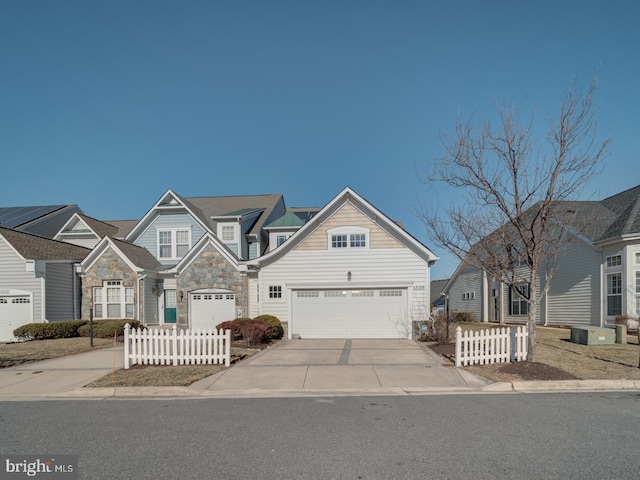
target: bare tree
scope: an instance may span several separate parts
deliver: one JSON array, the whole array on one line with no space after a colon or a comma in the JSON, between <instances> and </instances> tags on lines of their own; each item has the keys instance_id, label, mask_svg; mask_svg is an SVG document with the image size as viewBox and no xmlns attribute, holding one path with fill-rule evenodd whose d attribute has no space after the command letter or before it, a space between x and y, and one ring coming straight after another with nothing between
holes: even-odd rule
<instances>
[{"instance_id":1,"label":"bare tree","mask_svg":"<svg viewBox=\"0 0 640 480\"><path fill-rule=\"evenodd\" d=\"M574 80L565 90L561 100L559 115L554 119L549 119L545 141L535 140L533 116L522 122L517 108L505 103L496 103L497 119L496 128L488 120L463 122L458 120L454 136L441 135L445 155L434 161L433 168L419 179L430 185L441 183L454 188L455 197L450 207L441 211L419 207L417 214L426 226L433 243L453 253L461 260L482 270L505 285L527 305L529 338L527 359L534 362L536 351L536 319L539 304L547 292L559 251L563 248L569 231L580 231L580 218L575 202L581 190L598 171L611 139L598 140L594 117L597 89L597 75L585 91Z\"/></svg>"}]
</instances>

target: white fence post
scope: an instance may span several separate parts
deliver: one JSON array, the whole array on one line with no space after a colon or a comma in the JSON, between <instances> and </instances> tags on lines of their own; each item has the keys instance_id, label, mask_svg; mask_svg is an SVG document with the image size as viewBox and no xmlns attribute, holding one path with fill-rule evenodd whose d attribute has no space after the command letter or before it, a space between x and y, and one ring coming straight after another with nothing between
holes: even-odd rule
<instances>
[{"instance_id":1,"label":"white fence post","mask_svg":"<svg viewBox=\"0 0 640 480\"><path fill-rule=\"evenodd\" d=\"M129 354L130 347L129 343L130 339L130 332L131 328L129 323L126 323L124 329L124 369L129 369L130 365L130 361Z\"/></svg>"},{"instance_id":2,"label":"white fence post","mask_svg":"<svg viewBox=\"0 0 640 480\"><path fill-rule=\"evenodd\" d=\"M225 330L224 338L224 342L225 362L225 366L229 367L230 366L231 338L231 332L230 328Z\"/></svg>"},{"instance_id":3,"label":"white fence post","mask_svg":"<svg viewBox=\"0 0 640 480\"><path fill-rule=\"evenodd\" d=\"M461 354L462 330L460 326L457 326L455 332L455 363L456 367L460 367L461 365Z\"/></svg>"},{"instance_id":4,"label":"white fence post","mask_svg":"<svg viewBox=\"0 0 640 480\"><path fill-rule=\"evenodd\" d=\"M456 329L455 342L455 363L456 367L479 364L480 365L508 362L512 361L512 346L515 352L513 360L521 361L526 359L528 334L526 326L514 328L515 336L511 332L511 328L482 329L478 331L467 330L463 332L459 325ZM511 345L513 336L515 344Z\"/></svg>"}]
</instances>

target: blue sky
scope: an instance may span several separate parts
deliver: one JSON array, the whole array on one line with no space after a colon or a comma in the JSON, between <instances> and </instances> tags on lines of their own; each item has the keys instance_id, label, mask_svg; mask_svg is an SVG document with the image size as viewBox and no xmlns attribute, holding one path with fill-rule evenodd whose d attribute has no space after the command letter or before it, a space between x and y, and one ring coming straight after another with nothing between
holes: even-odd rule
<instances>
[{"instance_id":1,"label":"blue sky","mask_svg":"<svg viewBox=\"0 0 640 480\"><path fill-rule=\"evenodd\" d=\"M640 6L636 1L445 1L135 1L46 1L4 0L0 5L0 206L77 203L87 214L103 220L140 218L169 187L184 196L283 193L288 206L322 206L348 185L430 247L425 228L412 212L418 201L435 206L448 198L418 181L415 168L423 169L443 151L437 133L454 128L457 116L491 115L495 98L513 98L542 123L556 112L563 87L575 76L586 86L598 69L603 94L597 116L601 134L614 138L602 174L585 188L584 198L602 198L639 184L640 28L636 27ZM432 278L447 278L458 263L444 251L431 247L443 259L432 269Z\"/></svg>"}]
</instances>

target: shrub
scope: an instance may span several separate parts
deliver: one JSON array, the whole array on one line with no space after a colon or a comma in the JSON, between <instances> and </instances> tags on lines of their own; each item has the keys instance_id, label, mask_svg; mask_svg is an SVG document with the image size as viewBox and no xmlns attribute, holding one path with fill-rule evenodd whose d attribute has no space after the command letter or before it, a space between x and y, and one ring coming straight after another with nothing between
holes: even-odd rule
<instances>
[{"instance_id":1,"label":"shrub","mask_svg":"<svg viewBox=\"0 0 640 480\"><path fill-rule=\"evenodd\" d=\"M433 321L429 330L429 336L435 341L439 343L446 344L450 343L455 337L454 333L455 325L450 315L443 311L440 311L432 315Z\"/></svg>"},{"instance_id":2,"label":"shrub","mask_svg":"<svg viewBox=\"0 0 640 480\"><path fill-rule=\"evenodd\" d=\"M473 312L454 312L453 315L453 319L455 322L462 323L471 322L475 321L474 315Z\"/></svg>"},{"instance_id":3,"label":"shrub","mask_svg":"<svg viewBox=\"0 0 640 480\"><path fill-rule=\"evenodd\" d=\"M284 334L284 330L280 321L277 317L270 315L260 315L253 320L264 324L267 328L267 337L270 339L281 339Z\"/></svg>"},{"instance_id":4,"label":"shrub","mask_svg":"<svg viewBox=\"0 0 640 480\"><path fill-rule=\"evenodd\" d=\"M78 329L88 322L87 320L73 320L68 321L45 323L32 323L21 326L14 330L13 334L16 338L28 340L37 340L78 337Z\"/></svg>"},{"instance_id":5,"label":"shrub","mask_svg":"<svg viewBox=\"0 0 640 480\"><path fill-rule=\"evenodd\" d=\"M241 318L243 317L232 320L223 322L217 325L216 329L231 329L231 336L232 340L239 340L243 338L242 333L242 325L254 321L249 318Z\"/></svg>"},{"instance_id":6,"label":"shrub","mask_svg":"<svg viewBox=\"0 0 640 480\"><path fill-rule=\"evenodd\" d=\"M262 343L263 343L269 339L268 334L268 327L264 324L260 322L254 321L242 323L241 329L241 333L242 337L245 341L248 347Z\"/></svg>"},{"instance_id":7,"label":"shrub","mask_svg":"<svg viewBox=\"0 0 640 480\"><path fill-rule=\"evenodd\" d=\"M104 319L102 320L93 320L93 334L94 338L112 338L115 332L118 337L124 335L124 327L128 322L133 330L140 327L140 321L129 319ZM88 323L78 328L78 335L85 337L90 337L90 325Z\"/></svg>"}]
</instances>

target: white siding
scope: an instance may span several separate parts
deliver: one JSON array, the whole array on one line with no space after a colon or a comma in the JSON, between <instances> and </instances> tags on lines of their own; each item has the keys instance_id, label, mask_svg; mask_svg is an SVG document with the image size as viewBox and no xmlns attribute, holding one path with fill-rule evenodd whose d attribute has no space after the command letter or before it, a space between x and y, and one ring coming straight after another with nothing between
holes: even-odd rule
<instances>
[{"instance_id":1,"label":"white siding","mask_svg":"<svg viewBox=\"0 0 640 480\"><path fill-rule=\"evenodd\" d=\"M546 323L556 325L600 325L600 270L601 254L583 242L576 240L568 244L560 261L556 264L555 274L550 284L547 299L547 312Z\"/></svg>"},{"instance_id":2,"label":"white siding","mask_svg":"<svg viewBox=\"0 0 640 480\"><path fill-rule=\"evenodd\" d=\"M483 321L482 314L482 273L480 269L470 266L466 266L458 275L449 289L448 305L450 313L459 312L469 312L473 314L476 321ZM462 296L470 293L473 298L465 299Z\"/></svg>"},{"instance_id":3,"label":"white siding","mask_svg":"<svg viewBox=\"0 0 640 480\"><path fill-rule=\"evenodd\" d=\"M0 239L0 288L13 289L33 292L33 317L35 322L39 322L43 321L42 302L41 279L35 277L35 273L26 271L25 261L19 256L15 252L1 236Z\"/></svg>"},{"instance_id":4,"label":"white siding","mask_svg":"<svg viewBox=\"0 0 640 480\"><path fill-rule=\"evenodd\" d=\"M260 296L261 313L275 315L282 321L289 322L289 301L290 289L286 285L303 283L321 286L336 285L340 287L348 286L354 288L364 285L376 285L380 286L406 283L409 287L413 283L418 290L409 289L412 301L410 314L415 321L417 315L428 311L429 299L429 272L425 262L407 249L379 249L359 252L313 251L292 251L274 263L263 268L261 273L262 277ZM269 286L282 286L283 299L269 299ZM351 272L351 281L348 283L348 272Z\"/></svg>"},{"instance_id":5,"label":"white siding","mask_svg":"<svg viewBox=\"0 0 640 480\"><path fill-rule=\"evenodd\" d=\"M72 263L48 263L46 269L46 280L45 284L46 298L46 319L53 322L57 321L74 320L73 297L73 275L75 275L74 269Z\"/></svg>"}]
</instances>

